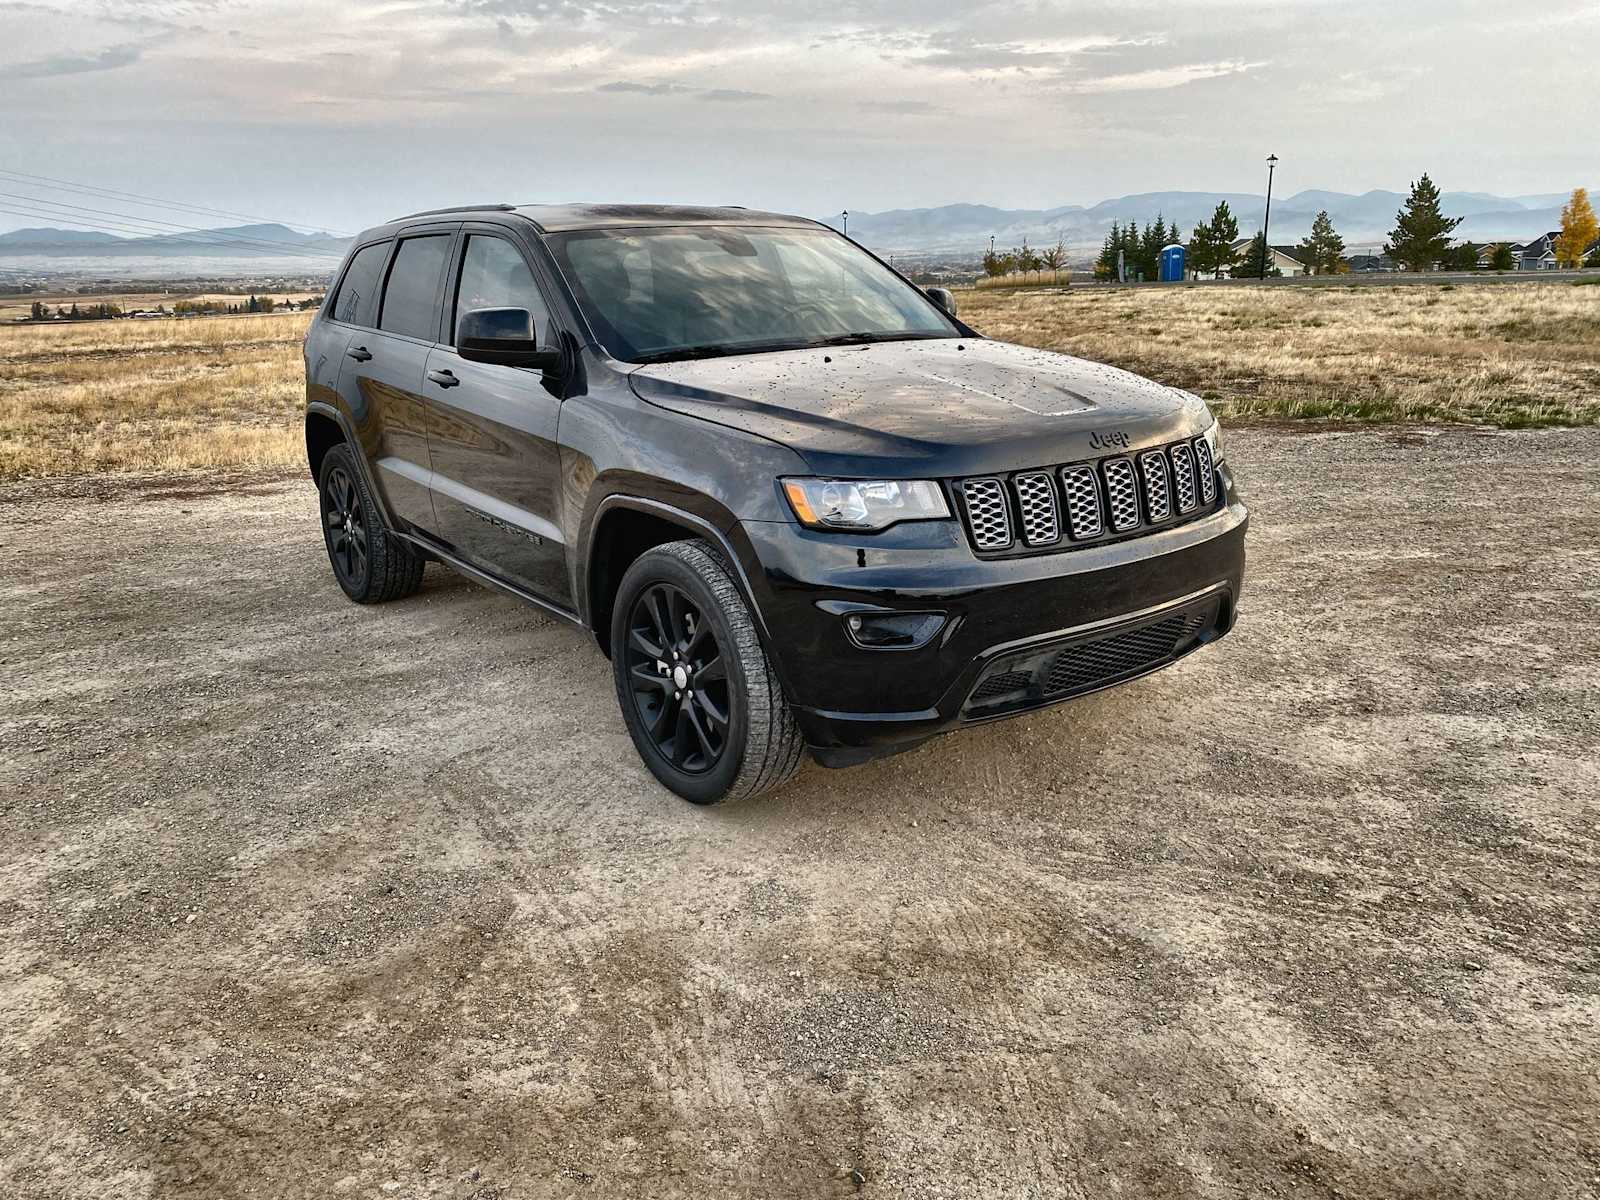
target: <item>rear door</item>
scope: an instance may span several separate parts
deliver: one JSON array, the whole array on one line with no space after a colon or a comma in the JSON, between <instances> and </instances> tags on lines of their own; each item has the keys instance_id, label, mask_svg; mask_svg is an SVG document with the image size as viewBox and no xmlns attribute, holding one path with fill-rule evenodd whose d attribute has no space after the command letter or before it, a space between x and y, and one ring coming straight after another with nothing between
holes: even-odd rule
<instances>
[{"instance_id":1,"label":"rear door","mask_svg":"<svg viewBox=\"0 0 1600 1200\"><path fill-rule=\"evenodd\" d=\"M573 606L559 519L558 385L540 371L471 362L460 357L453 348L459 314L476 308L517 307L531 312L541 344L559 345L546 300L526 254L503 229L468 224L456 249L444 341L428 355L425 389L429 410L429 437L433 469L433 504L440 536L468 561L569 610Z\"/></svg>"},{"instance_id":2,"label":"rear door","mask_svg":"<svg viewBox=\"0 0 1600 1200\"><path fill-rule=\"evenodd\" d=\"M363 248L354 258L335 299L334 319L356 327L346 348L338 386L350 409L391 513L403 523L422 530L432 530L434 518L428 483L431 470L423 382L427 356L439 335L443 280L454 238L454 226L411 231L394 241Z\"/></svg>"}]
</instances>

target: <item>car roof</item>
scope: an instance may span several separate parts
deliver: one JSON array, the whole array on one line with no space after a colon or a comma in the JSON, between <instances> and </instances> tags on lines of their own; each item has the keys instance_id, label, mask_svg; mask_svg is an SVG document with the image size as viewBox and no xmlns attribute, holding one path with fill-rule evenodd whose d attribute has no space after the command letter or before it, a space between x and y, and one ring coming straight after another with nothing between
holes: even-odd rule
<instances>
[{"instance_id":1,"label":"car roof","mask_svg":"<svg viewBox=\"0 0 1600 1200\"><path fill-rule=\"evenodd\" d=\"M586 203L517 205L498 203L460 206L430 210L395 219L367 232L372 235L421 218L440 220L480 218L489 213L515 214L530 221L542 232L568 232L576 230L657 226L720 225L818 227L820 223L807 218L734 206L687 206L632 204L596 204Z\"/></svg>"}]
</instances>

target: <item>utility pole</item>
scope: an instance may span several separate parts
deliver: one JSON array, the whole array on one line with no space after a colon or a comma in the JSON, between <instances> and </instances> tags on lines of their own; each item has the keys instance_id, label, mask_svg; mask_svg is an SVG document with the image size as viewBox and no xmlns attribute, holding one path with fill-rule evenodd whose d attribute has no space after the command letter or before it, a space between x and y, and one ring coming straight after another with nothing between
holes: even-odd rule
<instances>
[{"instance_id":1,"label":"utility pole","mask_svg":"<svg viewBox=\"0 0 1600 1200\"><path fill-rule=\"evenodd\" d=\"M1272 253L1269 237L1271 199L1273 176L1278 159L1275 154L1269 154L1267 161L1269 168L1269 177L1266 196L1266 204L1263 227L1263 257L1260 276L1263 281L1267 276L1267 266Z\"/></svg>"}]
</instances>

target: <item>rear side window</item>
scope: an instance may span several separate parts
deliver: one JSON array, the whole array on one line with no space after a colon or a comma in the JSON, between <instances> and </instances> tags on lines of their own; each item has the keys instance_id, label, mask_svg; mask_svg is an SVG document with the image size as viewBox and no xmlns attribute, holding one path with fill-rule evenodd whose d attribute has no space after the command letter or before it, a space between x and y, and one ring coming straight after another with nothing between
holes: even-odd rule
<instances>
[{"instance_id":1,"label":"rear side window","mask_svg":"<svg viewBox=\"0 0 1600 1200\"><path fill-rule=\"evenodd\" d=\"M391 242L383 242L363 248L355 254L340 285L332 310L334 320L366 326L373 326L377 311L377 299L383 266L391 246Z\"/></svg>"},{"instance_id":2,"label":"rear side window","mask_svg":"<svg viewBox=\"0 0 1600 1200\"><path fill-rule=\"evenodd\" d=\"M439 287L451 239L447 234L406 239L401 242L384 293L379 326L382 330L430 341L437 340Z\"/></svg>"}]
</instances>

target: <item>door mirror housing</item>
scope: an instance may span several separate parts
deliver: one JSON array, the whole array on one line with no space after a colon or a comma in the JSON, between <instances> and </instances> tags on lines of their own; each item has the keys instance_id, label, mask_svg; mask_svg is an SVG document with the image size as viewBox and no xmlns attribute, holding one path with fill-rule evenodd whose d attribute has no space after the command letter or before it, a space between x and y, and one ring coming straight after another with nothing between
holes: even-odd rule
<instances>
[{"instance_id":1,"label":"door mirror housing","mask_svg":"<svg viewBox=\"0 0 1600 1200\"><path fill-rule=\"evenodd\" d=\"M486 308L466 311L459 316L455 349L462 359L489 364L555 371L560 369L563 357L559 349L540 347L530 311L520 308Z\"/></svg>"},{"instance_id":2,"label":"door mirror housing","mask_svg":"<svg viewBox=\"0 0 1600 1200\"><path fill-rule=\"evenodd\" d=\"M951 291L941 287L930 287L925 290L926 295L948 315L954 317L958 311L955 299Z\"/></svg>"}]
</instances>

